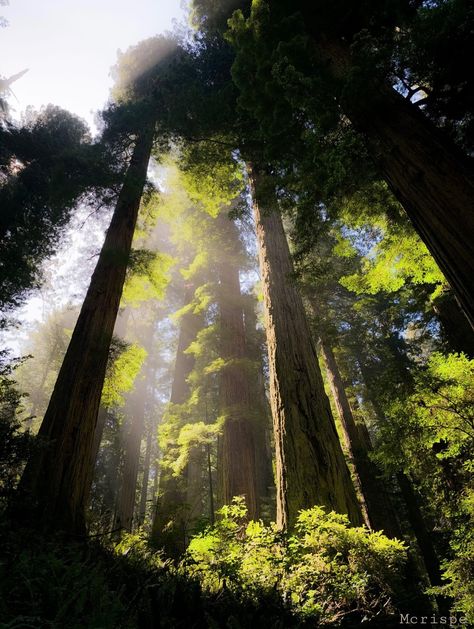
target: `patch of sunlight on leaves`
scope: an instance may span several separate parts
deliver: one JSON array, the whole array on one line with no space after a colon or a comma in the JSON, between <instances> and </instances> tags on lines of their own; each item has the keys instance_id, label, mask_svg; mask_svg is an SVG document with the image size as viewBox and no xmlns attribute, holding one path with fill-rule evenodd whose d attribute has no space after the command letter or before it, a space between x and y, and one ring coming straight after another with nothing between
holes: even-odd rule
<instances>
[{"instance_id":1,"label":"patch of sunlight on leaves","mask_svg":"<svg viewBox=\"0 0 474 629\"><path fill-rule=\"evenodd\" d=\"M381 291L394 292L400 289L408 281L414 284L432 284L436 286L436 293L447 282L424 244L420 240L416 234L405 234L401 237L397 234L387 233L381 241L374 246L369 255L362 259L362 267L360 272L341 278L340 283L346 288L358 294L375 294ZM346 255L343 247L341 255ZM335 246L335 254L339 246Z\"/></svg>"},{"instance_id":2,"label":"patch of sunlight on leaves","mask_svg":"<svg viewBox=\"0 0 474 629\"><path fill-rule=\"evenodd\" d=\"M147 355L147 351L142 347L135 344L127 346L119 355L108 368L102 392L101 404L107 408L114 406L122 406L125 402L124 397L124 393L131 391L145 359Z\"/></svg>"},{"instance_id":3,"label":"patch of sunlight on leaves","mask_svg":"<svg viewBox=\"0 0 474 629\"><path fill-rule=\"evenodd\" d=\"M197 253L190 265L186 268L180 270L181 274L185 280L190 280L203 270L208 268L209 262L209 251L204 250Z\"/></svg>"},{"instance_id":4,"label":"patch of sunlight on leaves","mask_svg":"<svg viewBox=\"0 0 474 629\"><path fill-rule=\"evenodd\" d=\"M244 497L235 497L231 504L220 509L217 524L191 540L184 563L190 573L199 578L204 589L216 593L225 588L242 597L256 601L271 593L276 593L289 604L296 615L325 624L335 623L352 612L362 612L369 618L380 614L393 612L392 598L398 590L406 557L406 549L403 543L362 527L356 528L351 526L347 517L333 512L327 514L321 506L301 511L293 534L289 535L279 530L274 523L266 525L261 522L248 522Z\"/></svg>"},{"instance_id":5,"label":"patch of sunlight on leaves","mask_svg":"<svg viewBox=\"0 0 474 629\"><path fill-rule=\"evenodd\" d=\"M189 460L189 456L193 450L202 446L214 443L217 435L221 432L221 427L217 424L207 424L202 421L185 424L180 430L177 441L177 445L179 449L179 453L178 457L171 466L174 474L179 475L183 472Z\"/></svg>"},{"instance_id":6,"label":"patch of sunlight on leaves","mask_svg":"<svg viewBox=\"0 0 474 629\"><path fill-rule=\"evenodd\" d=\"M127 278L124 287L122 297L122 305L127 306L136 307L146 301L153 299L162 299L170 278L169 270L175 262L174 258L168 254L151 252L147 250L139 250L133 252L132 258Z\"/></svg>"},{"instance_id":7,"label":"patch of sunlight on leaves","mask_svg":"<svg viewBox=\"0 0 474 629\"><path fill-rule=\"evenodd\" d=\"M210 164L204 163L194 164L186 169L182 176L184 185L188 195L193 202L201 207L210 215L215 218L221 212L223 207L230 207L238 194L242 191L244 184L242 170L239 164L231 160L227 160L218 164L214 163Z\"/></svg>"}]
</instances>

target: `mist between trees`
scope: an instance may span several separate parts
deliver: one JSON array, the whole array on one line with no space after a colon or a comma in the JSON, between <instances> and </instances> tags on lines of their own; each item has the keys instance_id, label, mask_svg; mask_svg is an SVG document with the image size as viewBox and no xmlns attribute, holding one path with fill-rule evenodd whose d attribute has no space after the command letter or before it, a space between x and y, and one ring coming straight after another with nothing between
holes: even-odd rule
<instances>
[{"instance_id":1,"label":"mist between trees","mask_svg":"<svg viewBox=\"0 0 474 629\"><path fill-rule=\"evenodd\" d=\"M2 536L6 540L0 572L0 617L7 627L233 627L398 626L400 615L474 620L473 539L474 354L472 120L472 81L460 72L460 57L472 48L472 10L461 0L421 3L233 2L191 2L191 27L144 41L120 54L113 72L115 84L96 139L75 116L51 105L17 125L10 120L5 99L0 129L1 326L6 340L18 330L20 354L1 352L0 409L0 488ZM28 327L19 309L39 296L43 299L43 320Z\"/></svg>"}]
</instances>

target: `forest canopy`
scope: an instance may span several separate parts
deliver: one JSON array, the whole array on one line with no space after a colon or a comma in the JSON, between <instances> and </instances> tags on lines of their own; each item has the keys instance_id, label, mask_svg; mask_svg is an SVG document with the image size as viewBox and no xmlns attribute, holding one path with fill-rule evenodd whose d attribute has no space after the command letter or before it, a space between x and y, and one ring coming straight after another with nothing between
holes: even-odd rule
<instances>
[{"instance_id":1,"label":"forest canopy","mask_svg":"<svg viewBox=\"0 0 474 629\"><path fill-rule=\"evenodd\" d=\"M4 543L0 564L0 617L7 627L359 627L393 627L425 617L432 626L474 625L474 273L473 80L462 61L474 53L474 12L466 0L357 2L352 1L191 0L186 23L120 51L111 73L114 83L95 136L80 117L51 104L16 121L9 108L9 79L0 81L0 323L4 345L0 352L0 528ZM24 313L42 294L43 317L28 325Z\"/></svg>"}]
</instances>

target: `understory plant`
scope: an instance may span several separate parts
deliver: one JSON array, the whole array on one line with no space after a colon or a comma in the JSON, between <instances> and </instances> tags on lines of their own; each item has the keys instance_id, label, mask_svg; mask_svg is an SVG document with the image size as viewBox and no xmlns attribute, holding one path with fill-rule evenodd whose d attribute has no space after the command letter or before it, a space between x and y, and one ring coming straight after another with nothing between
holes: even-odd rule
<instances>
[{"instance_id":1,"label":"understory plant","mask_svg":"<svg viewBox=\"0 0 474 629\"><path fill-rule=\"evenodd\" d=\"M352 527L347 517L333 512L327 513L319 506L300 512L294 532L288 535L277 529L275 524L265 525L261 522L247 521L247 510L243 498L237 496L232 504L221 508L216 525L192 539L183 566L189 574L198 577L204 590L210 592L231 591L243 600L255 600L274 594L302 621L311 620L312 626L337 625L345 620L371 619L391 616L395 611L395 601L400 592L403 567L406 560L406 549L403 543L362 527Z\"/></svg>"}]
</instances>

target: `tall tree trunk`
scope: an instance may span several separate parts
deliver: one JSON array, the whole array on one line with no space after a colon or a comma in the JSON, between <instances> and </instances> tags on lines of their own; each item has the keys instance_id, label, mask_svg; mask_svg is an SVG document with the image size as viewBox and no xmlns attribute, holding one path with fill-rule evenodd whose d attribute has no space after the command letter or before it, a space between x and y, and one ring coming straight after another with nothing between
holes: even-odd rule
<instances>
[{"instance_id":1,"label":"tall tree trunk","mask_svg":"<svg viewBox=\"0 0 474 629\"><path fill-rule=\"evenodd\" d=\"M441 324L441 328L442 335L447 342L451 350L457 352L464 352L470 359L474 358L474 331L466 320L460 307L451 291L447 291L435 300L433 304L433 309L437 316Z\"/></svg>"},{"instance_id":2,"label":"tall tree trunk","mask_svg":"<svg viewBox=\"0 0 474 629\"><path fill-rule=\"evenodd\" d=\"M118 498L115 522L113 527L115 532L125 531L132 532L136 500L137 486L141 446L144 428L146 404L147 380L142 379L134 394L129 397L128 410L129 428L128 433L123 435L124 445L124 453L120 489Z\"/></svg>"},{"instance_id":3,"label":"tall tree trunk","mask_svg":"<svg viewBox=\"0 0 474 629\"><path fill-rule=\"evenodd\" d=\"M229 504L234 496L244 495L247 507L249 519L257 519L259 514L258 475L255 457L254 431L250 390L250 376L249 367L246 363L246 346L242 299L240 288L239 270L231 256L225 256L221 263L219 295L220 321L220 356L226 362L220 373L219 395L220 414L225 417L222 435L219 441L218 460L218 493L221 504ZM239 240L235 225L224 215L221 220L226 221L225 232L232 241Z\"/></svg>"},{"instance_id":4,"label":"tall tree trunk","mask_svg":"<svg viewBox=\"0 0 474 629\"><path fill-rule=\"evenodd\" d=\"M209 443L206 447L207 461L208 487L209 491L209 514L210 522L211 526L214 526L215 522L214 492L213 482L213 478L211 460L211 448Z\"/></svg>"},{"instance_id":5,"label":"tall tree trunk","mask_svg":"<svg viewBox=\"0 0 474 629\"><path fill-rule=\"evenodd\" d=\"M424 116L420 110L388 85L374 83L365 85L366 92L362 98L347 100L341 104L345 112L356 128L364 135L368 149L392 191L407 213L417 232L434 258L456 294L465 314L474 328L474 180L473 167L452 142ZM329 40L324 41L318 40L316 44L317 51L336 80L345 79L354 69L354 61L346 44ZM306 17L310 34L314 23L310 9Z\"/></svg>"},{"instance_id":6,"label":"tall tree trunk","mask_svg":"<svg viewBox=\"0 0 474 629\"><path fill-rule=\"evenodd\" d=\"M380 473L377 467L369 458L370 449L367 440L355 422L352 411L332 348L325 338L321 337L320 344L328 376L329 383L341 423L347 448L353 461L363 497L370 528L377 530L384 531L386 535L402 539L402 535L397 521L395 512L381 480L379 478Z\"/></svg>"},{"instance_id":7,"label":"tall tree trunk","mask_svg":"<svg viewBox=\"0 0 474 629\"><path fill-rule=\"evenodd\" d=\"M265 319L270 375L270 398L274 427L276 455L277 524L284 528L293 526L300 509L321 505L347 515L353 523L360 524L362 519L354 489L341 447L324 387L301 296L292 280L293 270L289 248L274 197L269 201L262 196L269 187L259 172L249 166L254 209L265 310Z\"/></svg>"},{"instance_id":8,"label":"tall tree trunk","mask_svg":"<svg viewBox=\"0 0 474 629\"><path fill-rule=\"evenodd\" d=\"M257 331L257 319L254 299L247 299L244 303L244 318L247 352L247 356L256 368L257 374L250 383L251 387L251 397L255 414L254 429L255 455L258 471L257 475L259 499L262 505L267 513L261 513L274 520L274 483L272 459L271 434L271 412L266 392L264 373L263 357L261 351L261 345L256 337Z\"/></svg>"},{"instance_id":9,"label":"tall tree trunk","mask_svg":"<svg viewBox=\"0 0 474 629\"><path fill-rule=\"evenodd\" d=\"M100 405L99 408L96 425L95 427L93 441L91 449L91 458L94 462L94 466L97 461L103 434L108 414L107 410L104 406ZM89 502L90 494L92 487L92 482L88 488L89 490L85 498L85 504L87 505Z\"/></svg>"},{"instance_id":10,"label":"tall tree trunk","mask_svg":"<svg viewBox=\"0 0 474 629\"><path fill-rule=\"evenodd\" d=\"M396 476L397 482L400 489L409 524L415 536L428 577L432 586L441 585L441 571L439 559L432 541L431 533L428 528L420 506L420 497L416 494L411 481L407 475L401 470ZM370 375L368 373L361 356L356 356L368 395L369 400L373 407L380 426L386 422L384 413L375 393L372 389ZM438 597L438 603L441 608L445 609L445 601L443 597ZM367 436L371 448L370 436Z\"/></svg>"},{"instance_id":11,"label":"tall tree trunk","mask_svg":"<svg viewBox=\"0 0 474 629\"><path fill-rule=\"evenodd\" d=\"M147 433L147 437L145 455L143 467L143 474L139 512L139 522L142 526L146 517L148 497L149 485L149 479L151 455L152 443L152 430L149 426Z\"/></svg>"},{"instance_id":12,"label":"tall tree trunk","mask_svg":"<svg viewBox=\"0 0 474 629\"><path fill-rule=\"evenodd\" d=\"M161 469L157 502L152 526L151 539L154 544L164 548L167 555L176 558L180 556L186 548L187 534L187 518L186 509L187 491L187 468L179 478L175 476L168 470ZM187 380L194 366L194 356L184 352L195 339L203 324L202 315L190 310L181 316L177 351L170 400L170 404L183 404L187 401L189 394L189 386ZM184 305L190 304L193 300L195 288L192 284L185 285Z\"/></svg>"},{"instance_id":13,"label":"tall tree trunk","mask_svg":"<svg viewBox=\"0 0 474 629\"><path fill-rule=\"evenodd\" d=\"M415 493L412 482L404 472L397 473L397 479L407 511L409 521L417 540L421 552L428 576L432 585L437 586L442 584L441 572L439 560L431 540L431 535L426 526L425 520L420 507L420 499Z\"/></svg>"},{"instance_id":14,"label":"tall tree trunk","mask_svg":"<svg viewBox=\"0 0 474 629\"><path fill-rule=\"evenodd\" d=\"M99 406L111 339L123 288L130 251L153 142L153 126L146 123L137 138L133 154L99 258L67 351L59 373L51 399L38 435L48 443L48 447L37 451L28 462L20 483L19 499L23 502L22 495L35 509L34 521L37 525L56 528L82 534L85 530L85 502L92 480L94 465L92 450Z\"/></svg>"}]
</instances>

